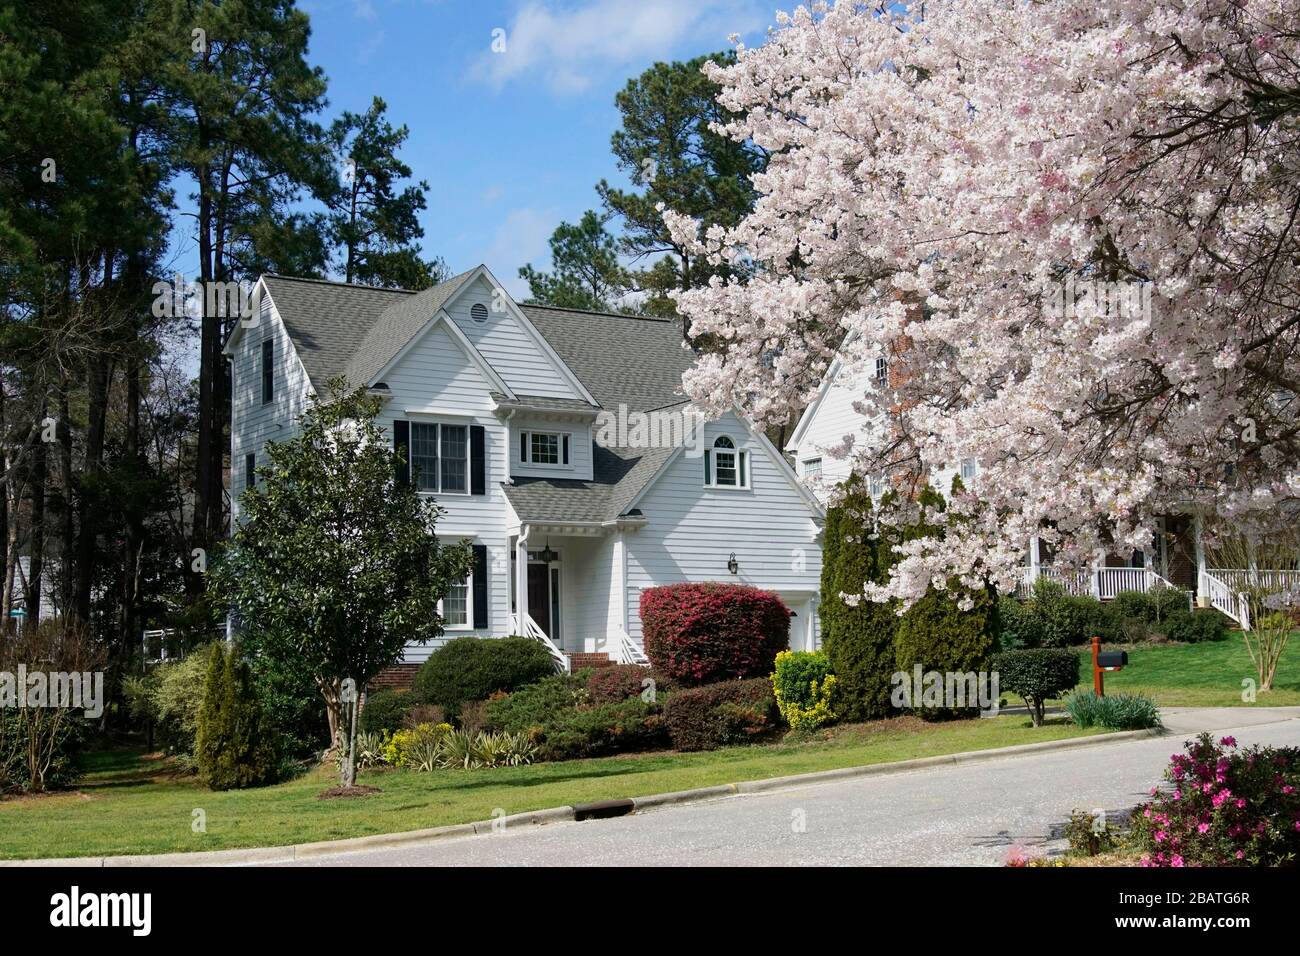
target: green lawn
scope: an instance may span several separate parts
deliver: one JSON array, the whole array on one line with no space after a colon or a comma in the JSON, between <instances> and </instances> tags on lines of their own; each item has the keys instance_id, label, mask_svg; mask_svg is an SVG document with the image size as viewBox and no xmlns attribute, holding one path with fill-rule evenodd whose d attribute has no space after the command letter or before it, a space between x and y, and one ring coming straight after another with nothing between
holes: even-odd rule
<instances>
[{"instance_id":1,"label":"green lawn","mask_svg":"<svg viewBox=\"0 0 1300 956\"><path fill-rule=\"evenodd\" d=\"M1129 663L1122 671L1105 674L1106 692L1145 692L1163 706L1300 706L1300 634L1293 634L1279 663L1272 692L1258 694L1253 705L1242 702L1242 679L1249 678L1258 681L1257 672L1246 649L1242 635L1234 630L1224 641L1185 645L1142 645L1128 648ZM1081 687L1091 687L1091 657L1085 651Z\"/></svg>"},{"instance_id":2,"label":"green lawn","mask_svg":"<svg viewBox=\"0 0 1300 956\"><path fill-rule=\"evenodd\" d=\"M1035 730L1024 716L1006 716L929 725L911 718L838 728L823 740L738 747L698 754L661 753L474 771L444 771L428 774L399 771L362 773L358 782L381 787L383 792L362 798L321 800L316 796L336 779L323 768L282 785L250 791L209 792L189 778L170 776L164 762L126 749L90 755L88 773L76 791L51 796L0 800L0 858L17 858L152 853L288 844L402 831L491 818L498 808L508 814L594 800L629 797L797 773L878 763L1089 735L1059 718ZM205 811L206 834L191 831L196 809Z\"/></svg>"}]
</instances>

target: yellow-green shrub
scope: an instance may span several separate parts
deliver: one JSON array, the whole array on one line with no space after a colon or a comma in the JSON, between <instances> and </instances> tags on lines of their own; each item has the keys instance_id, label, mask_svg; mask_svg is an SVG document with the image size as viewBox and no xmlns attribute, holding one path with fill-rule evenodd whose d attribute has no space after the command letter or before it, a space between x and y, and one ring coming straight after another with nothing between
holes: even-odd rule
<instances>
[{"instance_id":1,"label":"yellow-green shrub","mask_svg":"<svg viewBox=\"0 0 1300 956\"><path fill-rule=\"evenodd\" d=\"M810 730L834 721L836 717L829 702L836 683L836 676L831 674L828 656L822 652L787 651L779 652L776 658L775 671L771 676L775 696L781 715L794 731Z\"/></svg>"}]
</instances>

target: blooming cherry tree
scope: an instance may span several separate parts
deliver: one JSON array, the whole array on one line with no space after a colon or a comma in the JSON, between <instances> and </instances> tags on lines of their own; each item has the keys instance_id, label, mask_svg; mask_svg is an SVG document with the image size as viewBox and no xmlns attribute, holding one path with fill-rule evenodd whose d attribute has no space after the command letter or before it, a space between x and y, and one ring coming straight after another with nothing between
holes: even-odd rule
<instances>
[{"instance_id":1,"label":"blooming cherry tree","mask_svg":"<svg viewBox=\"0 0 1300 956\"><path fill-rule=\"evenodd\" d=\"M884 474L902 488L947 465L974 457L980 472L950 504L941 533L908 542L888 584L864 589L868 597L912 600L955 577L972 587L989 580L1010 591L1028 538L1041 533L1065 563L1150 545L1155 515L1195 508L1245 521L1276 521L1300 500L1296 405L1300 387L1300 8L1289 0L932 0L923 7L816 4L781 16L763 46L739 49L735 65L705 68L738 118L725 130L770 152L754 211L734 228L709 227L665 211L673 234L697 254L743 266L746 274L676 295L695 332L719 344L685 378L693 399L714 412L737 403L759 420L775 420L810 400L835 357L851 376L883 354L890 362L886 383L863 387L858 406L867 423L835 449L864 474ZM915 500L901 493L894 508L907 513Z\"/></svg>"}]
</instances>

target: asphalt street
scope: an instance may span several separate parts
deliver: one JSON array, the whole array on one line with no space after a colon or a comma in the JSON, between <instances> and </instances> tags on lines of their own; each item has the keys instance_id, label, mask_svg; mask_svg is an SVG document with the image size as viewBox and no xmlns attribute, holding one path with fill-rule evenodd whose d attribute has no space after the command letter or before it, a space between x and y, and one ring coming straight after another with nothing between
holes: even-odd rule
<instances>
[{"instance_id":1,"label":"asphalt street","mask_svg":"<svg viewBox=\"0 0 1300 956\"><path fill-rule=\"evenodd\" d=\"M1158 781L1170 755L1199 729L1234 735L1243 744L1300 745L1300 708L1245 711L1241 709L1170 711L1164 715L1169 736L1119 742L1071 750L852 779L670 807L613 819L509 829L498 834L432 841L300 860L296 866L397 866L776 865L999 865L1013 847L1048 853L1064 848L1058 832L1074 808L1122 813L1143 799Z\"/></svg>"}]
</instances>

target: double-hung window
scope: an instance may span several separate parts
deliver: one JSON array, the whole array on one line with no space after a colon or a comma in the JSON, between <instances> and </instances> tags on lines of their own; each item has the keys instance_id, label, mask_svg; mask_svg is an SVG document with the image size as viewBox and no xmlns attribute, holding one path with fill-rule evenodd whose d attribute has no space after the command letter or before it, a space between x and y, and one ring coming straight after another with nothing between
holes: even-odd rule
<instances>
[{"instance_id":1,"label":"double-hung window","mask_svg":"<svg viewBox=\"0 0 1300 956\"><path fill-rule=\"evenodd\" d=\"M413 480L417 490L443 494L468 494L468 463L469 453L468 426L455 424L411 422L409 454Z\"/></svg>"},{"instance_id":2,"label":"double-hung window","mask_svg":"<svg viewBox=\"0 0 1300 956\"><path fill-rule=\"evenodd\" d=\"M822 459L820 457L803 460L804 477L808 479L814 479L820 477L822 470Z\"/></svg>"},{"instance_id":3,"label":"double-hung window","mask_svg":"<svg viewBox=\"0 0 1300 956\"><path fill-rule=\"evenodd\" d=\"M706 487L743 489L749 487L749 452L738 448L732 439L725 435L717 438L711 447L704 451L704 483Z\"/></svg>"},{"instance_id":4,"label":"double-hung window","mask_svg":"<svg viewBox=\"0 0 1300 956\"><path fill-rule=\"evenodd\" d=\"M472 574L460 580L452 582L446 595L440 604L440 609L445 625L448 629L473 629L471 594L472 594Z\"/></svg>"}]
</instances>

